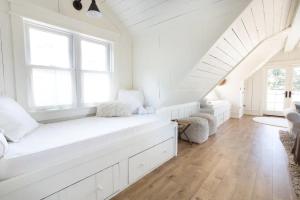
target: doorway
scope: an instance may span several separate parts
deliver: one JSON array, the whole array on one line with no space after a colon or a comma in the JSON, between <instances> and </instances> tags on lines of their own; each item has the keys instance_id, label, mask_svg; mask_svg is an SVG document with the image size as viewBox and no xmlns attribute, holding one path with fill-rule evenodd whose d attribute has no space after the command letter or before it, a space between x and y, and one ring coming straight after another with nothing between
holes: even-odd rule
<instances>
[{"instance_id":1,"label":"doorway","mask_svg":"<svg viewBox=\"0 0 300 200\"><path fill-rule=\"evenodd\" d=\"M284 115L283 110L291 106L291 102L300 101L300 66L291 66L289 67L277 67L267 68L266 73L266 79L265 100L265 104L263 114L269 115L280 116Z\"/></svg>"}]
</instances>

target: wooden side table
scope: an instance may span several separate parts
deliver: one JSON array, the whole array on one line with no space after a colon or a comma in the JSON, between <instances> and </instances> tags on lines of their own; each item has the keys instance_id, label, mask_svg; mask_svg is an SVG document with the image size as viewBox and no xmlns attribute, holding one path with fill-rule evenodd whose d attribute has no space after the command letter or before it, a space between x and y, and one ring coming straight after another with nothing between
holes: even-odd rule
<instances>
[{"instance_id":1,"label":"wooden side table","mask_svg":"<svg viewBox=\"0 0 300 200\"><path fill-rule=\"evenodd\" d=\"M190 121L186 120L179 120L175 119L177 120L172 120L178 123L178 128L179 138L182 134L186 137L190 144L192 144L192 142L186 133L186 131L190 126L192 123Z\"/></svg>"}]
</instances>

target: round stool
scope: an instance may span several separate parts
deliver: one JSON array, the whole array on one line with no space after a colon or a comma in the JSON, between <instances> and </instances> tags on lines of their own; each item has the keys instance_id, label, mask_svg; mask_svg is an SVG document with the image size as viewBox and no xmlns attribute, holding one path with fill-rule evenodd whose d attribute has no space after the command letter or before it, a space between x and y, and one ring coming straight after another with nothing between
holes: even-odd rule
<instances>
[{"instance_id":1,"label":"round stool","mask_svg":"<svg viewBox=\"0 0 300 200\"><path fill-rule=\"evenodd\" d=\"M193 117L198 117L203 118L208 120L209 130L209 135L214 135L217 131L217 123L216 119L213 115L206 113L197 113L190 116Z\"/></svg>"},{"instance_id":2,"label":"round stool","mask_svg":"<svg viewBox=\"0 0 300 200\"><path fill-rule=\"evenodd\" d=\"M192 142L200 144L204 142L208 139L209 133L209 129L208 120L203 118L197 117L190 117L183 119L183 120L191 122L191 124L189 127L185 132L185 134L181 134L181 138L185 140L188 140ZM186 133L187 137L185 135Z\"/></svg>"}]
</instances>

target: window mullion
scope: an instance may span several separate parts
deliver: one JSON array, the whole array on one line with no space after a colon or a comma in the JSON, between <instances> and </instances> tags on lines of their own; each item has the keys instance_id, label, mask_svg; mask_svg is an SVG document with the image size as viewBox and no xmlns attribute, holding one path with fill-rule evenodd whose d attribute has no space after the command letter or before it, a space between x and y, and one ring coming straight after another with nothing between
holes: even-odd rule
<instances>
[{"instance_id":1,"label":"window mullion","mask_svg":"<svg viewBox=\"0 0 300 200\"><path fill-rule=\"evenodd\" d=\"M33 65L27 65L31 68L29 69L42 69L49 70L64 71L73 71L73 68L66 68L52 67L45 66Z\"/></svg>"},{"instance_id":2,"label":"window mullion","mask_svg":"<svg viewBox=\"0 0 300 200\"><path fill-rule=\"evenodd\" d=\"M73 35L73 60L74 64L75 78L76 98L76 106L79 107L82 105L82 104L81 83L80 64L80 58L79 60L80 52L80 47L78 35L74 34Z\"/></svg>"},{"instance_id":3,"label":"window mullion","mask_svg":"<svg viewBox=\"0 0 300 200\"><path fill-rule=\"evenodd\" d=\"M82 72L92 73L105 74L109 74L112 72L107 71L103 71L89 70L79 70Z\"/></svg>"}]
</instances>

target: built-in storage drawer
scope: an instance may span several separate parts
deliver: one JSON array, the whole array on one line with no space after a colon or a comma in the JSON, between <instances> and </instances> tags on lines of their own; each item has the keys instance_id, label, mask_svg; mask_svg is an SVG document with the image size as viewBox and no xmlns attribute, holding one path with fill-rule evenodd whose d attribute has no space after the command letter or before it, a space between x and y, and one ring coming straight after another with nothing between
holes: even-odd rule
<instances>
[{"instance_id":1,"label":"built-in storage drawer","mask_svg":"<svg viewBox=\"0 0 300 200\"><path fill-rule=\"evenodd\" d=\"M226 110L224 113L224 121L228 121L226 120L230 119L230 110Z\"/></svg>"},{"instance_id":2,"label":"built-in storage drawer","mask_svg":"<svg viewBox=\"0 0 300 200\"><path fill-rule=\"evenodd\" d=\"M155 168L168 160L174 156L174 142L175 142L174 138L172 138L151 148L134 156L130 158L129 159L129 182L130 184L136 181Z\"/></svg>"},{"instance_id":3,"label":"built-in storage drawer","mask_svg":"<svg viewBox=\"0 0 300 200\"><path fill-rule=\"evenodd\" d=\"M217 127L218 127L223 124L223 123L229 119L230 119L230 109L217 109L215 110L213 115L216 117L216 121Z\"/></svg>"},{"instance_id":4,"label":"built-in storage drawer","mask_svg":"<svg viewBox=\"0 0 300 200\"><path fill-rule=\"evenodd\" d=\"M225 114L221 113L219 114L218 114L216 118L217 120L217 127L221 125L224 121L224 115Z\"/></svg>"},{"instance_id":5,"label":"built-in storage drawer","mask_svg":"<svg viewBox=\"0 0 300 200\"><path fill-rule=\"evenodd\" d=\"M119 164L117 164L87 178L80 181L66 188L47 198L44 200L102 200L107 198L117 192L119 189L118 181L119 177Z\"/></svg>"}]
</instances>

